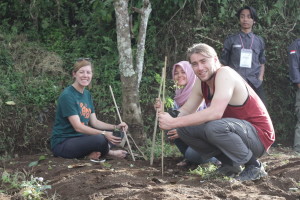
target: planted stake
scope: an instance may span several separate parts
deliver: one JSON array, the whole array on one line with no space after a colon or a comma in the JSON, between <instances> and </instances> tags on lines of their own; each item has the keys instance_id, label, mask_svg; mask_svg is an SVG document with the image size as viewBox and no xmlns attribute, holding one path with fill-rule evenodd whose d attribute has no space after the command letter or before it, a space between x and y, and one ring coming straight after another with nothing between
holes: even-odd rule
<instances>
[{"instance_id":1,"label":"planted stake","mask_svg":"<svg viewBox=\"0 0 300 200\"><path fill-rule=\"evenodd\" d=\"M154 129L153 133L152 146L151 150L150 165L153 165L154 153L155 143L156 135L158 120L158 109L156 109L156 115ZM163 82L164 72L164 68L162 68L162 72L160 85L158 97L159 99L161 95L161 93Z\"/></svg>"},{"instance_id":2,"label":"planted stake","mask_svg":"<svg viewBox=\"0 0 300 200\"><path fill-rule=\"evenodd\" d=\"M118 107L116 103L113 91L111 86L109 85L110 90L114 103L115 107L117 111L117 113L121 124L123 122L120 115ZM132 156L133 161L135 161L135 158L131 149L131 148L127 135L125 130L123 128L122 132L123 130L126 141L127 142L130 153Z\"/></svg>"},{"instance_id":3,"label":"planted stake","mask_svg":"<svg viewBox=\"0 0 300 200\"><path fill-rule=\"evenodd\" d=\"M167 59L166 55L165 58L164 70L163 68L164 71L163 75L164 75L163 81L163 85L162 94L163 98L161 99L163 99L162 104L163 102L162 108L162 112L164 112L165 96L165 89L166 75ZM164 174L164 132L165 131L161 130L161 145L162 143L161 150L161 159L162 173L162 177Z\"/></svg>"}]
</instances>

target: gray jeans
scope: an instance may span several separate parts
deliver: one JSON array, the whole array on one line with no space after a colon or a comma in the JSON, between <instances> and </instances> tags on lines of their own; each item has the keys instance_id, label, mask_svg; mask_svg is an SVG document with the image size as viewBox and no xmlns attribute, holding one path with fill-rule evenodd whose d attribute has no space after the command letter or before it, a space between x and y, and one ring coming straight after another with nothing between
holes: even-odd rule
<instances>
[{"instance_id":1,"label":"gray jeans","mask_svg":"<svg viewBox=\"0 0 300 200\"><path fill-rule=\"evenodd\" d=\"M234 165L242 165L248 162L252 155L257 158L261 157L265 152L264 147L260 140L256 130L248 121L231 118L223 118L223 119L211 121L200 125L178 128L177 130L179 134L181 139L187 144L195 150L199 152L203 159L205 160L218 155L222 153L231 159Z\"/></svg>"}]
</instances>

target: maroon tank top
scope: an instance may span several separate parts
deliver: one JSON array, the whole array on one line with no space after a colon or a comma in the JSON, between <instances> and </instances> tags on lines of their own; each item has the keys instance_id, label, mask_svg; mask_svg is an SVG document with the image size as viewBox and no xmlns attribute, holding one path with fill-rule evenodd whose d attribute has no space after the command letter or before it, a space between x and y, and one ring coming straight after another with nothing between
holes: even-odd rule
<instances>
[{"instance_id":1,"label":"maroon tank top","mask_svg":"<svg viewBox=\"0 0 300 200\"><path fill-rule=\"evenodd\" d=\"M237 106L230 105L228 104L223 114L222 118L234 118L248 121L256 128L258 135L266 150L266 152L275 141L275 134L271 119L267 110L265 106L261 100L252 88L245 82L246 87L248 92L248 97L243 105ZM204 82L201 82L202 93L206 104L209 107L214 94L210 94L208 85ZM215 75L213 78L215 82ZM212 90L215 91L215 88Z\"/></svg>"}]
</instances>

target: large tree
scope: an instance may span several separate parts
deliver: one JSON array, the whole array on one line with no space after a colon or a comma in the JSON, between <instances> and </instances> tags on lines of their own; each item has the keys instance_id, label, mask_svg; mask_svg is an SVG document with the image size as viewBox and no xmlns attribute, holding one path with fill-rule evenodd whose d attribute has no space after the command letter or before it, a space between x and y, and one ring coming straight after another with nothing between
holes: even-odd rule
<instances>
[{"instance_id":1,"label":"large tree","mask_svg":"<svg viewBox=\"0 0 300 200\"><path fill-rule=\"evenodd\" d=\"M116 15L116 24L117 38L119 57L119 67L121 76L122 86L122 99L123 121L127 122L130 126L130 132L135 139L139 139L144 136L143 131L143 122L141 114L141 109L139 101L139 89L142 75L144 60L145 45L146 33L149 16L151 12L151 4L149 0L143 0L143 4L142 8L132 8L135 12L139 13L140 17L139 23L139 30L136 45L136 53L137 54L133 55L133 50L131 39L132 39L131 30L132 25L130 20L128 8L128 0L114 0L114 7Z\"/></svg>"}]
</instances>

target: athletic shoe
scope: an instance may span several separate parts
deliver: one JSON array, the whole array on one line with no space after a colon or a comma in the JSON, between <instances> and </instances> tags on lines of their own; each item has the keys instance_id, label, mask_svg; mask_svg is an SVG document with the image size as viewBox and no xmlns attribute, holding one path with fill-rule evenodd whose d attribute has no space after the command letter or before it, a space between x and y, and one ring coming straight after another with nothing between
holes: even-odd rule
<instances>
[{"instance_id":1,"label":"athletic shoe","mask_svg":"<svg viewBox=\"0 0 300 200\"><path fill-rule=\"evenodd\" d=\"M260 167L257 167L253 165L246 166L244 170L242 171L238 177L236 177L236 180L240 181L257 180L268 175L264 168L262 163L260 163Z\"/></svg>"},{"instance_id":2,"label":"athletic shoe","mask_svg":"<svg viewBox=\"0 0 300 200\"><path fill-rule=\"evenodd\" d=\"M221 160L220 162L217 158L213 157L205 161L205 163L211 163L217 166L221 166L222 165Z\"/></svg>"}]
</instances>

